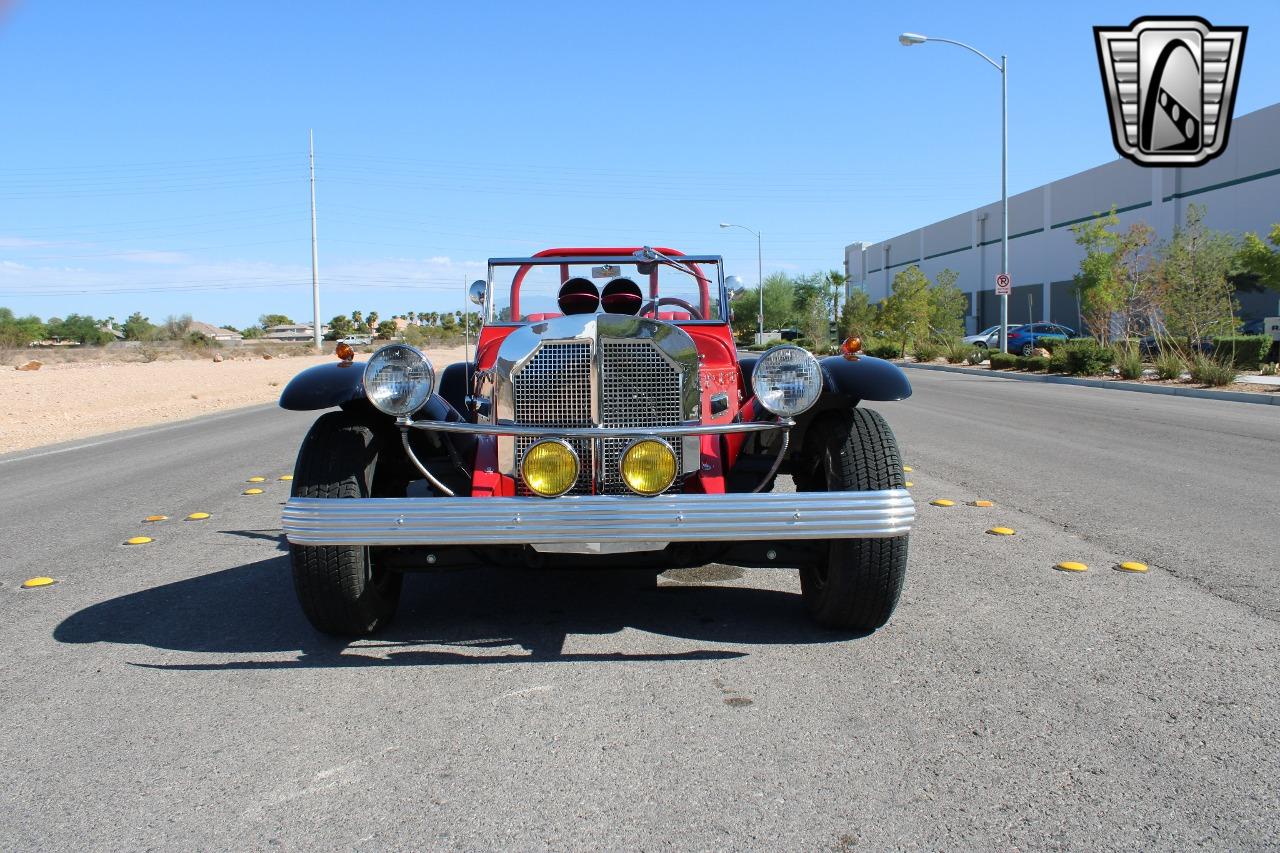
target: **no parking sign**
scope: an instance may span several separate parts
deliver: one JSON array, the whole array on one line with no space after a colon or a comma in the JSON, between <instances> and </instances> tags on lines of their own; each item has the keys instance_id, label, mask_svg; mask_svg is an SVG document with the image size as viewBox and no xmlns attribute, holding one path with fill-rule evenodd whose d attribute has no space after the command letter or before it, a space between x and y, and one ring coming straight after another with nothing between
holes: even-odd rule
<instances>
[{"instance_id":1,"label":"no parking sign","mask_svg":"<svg viewBox=\"0 0 1280 853\"><path fill-rule=\"evenodd\" d=\"M1011 290L1011 277L1006 273L1000 273L995 278L995 291L996 295L1006 296L1010 294Z\"/></svg>"}]
</instances>

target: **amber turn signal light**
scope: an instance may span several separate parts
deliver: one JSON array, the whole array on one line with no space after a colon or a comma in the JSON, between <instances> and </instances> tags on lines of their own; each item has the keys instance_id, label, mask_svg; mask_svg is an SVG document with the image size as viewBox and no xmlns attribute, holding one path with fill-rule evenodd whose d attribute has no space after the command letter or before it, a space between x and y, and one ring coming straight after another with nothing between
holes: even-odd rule
<instances>
[{"instance_id":1,"label":"amber turn signal light","mask_svg":"<svg viewBox=\"0 0 1280 853\"><path fill-rule=\"evenodd\" d=\"M862 348L862 341L860 337L854 336L850 336L843 341L840 347L841 354L848 360L856 360Z\"/></svg>"},{"instance_id":2,"label":"amber turn signal light","mask_svg":"<svg viewBox=\"0 0 1280 853\"><path fill-rule=\"evenodd\" d=\"M355 353L353 348L348 344L344 342L338 344L335 350L336 355L341 361L349 362L353 360Z\"/></svg>"}]
</instances>

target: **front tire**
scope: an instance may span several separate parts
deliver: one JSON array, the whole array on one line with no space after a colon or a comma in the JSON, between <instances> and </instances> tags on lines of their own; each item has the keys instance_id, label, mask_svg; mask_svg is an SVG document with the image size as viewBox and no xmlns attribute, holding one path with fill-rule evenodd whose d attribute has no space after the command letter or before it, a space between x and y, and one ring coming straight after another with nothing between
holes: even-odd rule
<instances>
[{"instance_id":1,"label":"front tire","mask_svg":"<svg viewBox=\"0 0 1280 853\"><path fill-rule=\"evenodd\" d=\"M884 626L897 606L905 577L909 536L887 538L831 540L823 561L800 569L802 596L808 613L820 625L830 628L869 632ZM862 491L904 488L904 475L895 436L881 415L873 410L856 408L847 414L821 424L815 437L819 480L825 474L826 491Z\"/></svg>"},{"instance_id":2,"label":"front tire","mask_svg":"<svg viewBox=\"0 0 1280 853\"><path fill-rule=\"evenodd\" d=\"M299 603L308 621L320 632L341 636L365 636L385 626L392 618L398 606L403 577L401 573L378 568L366 546L308 546L290 545L293 579ZM292 494L297 497L336 499L368 497L380 446L375 430L343 412L331 412L319 418L305 437L295 467Z\"/></svg>"}]
</instances>

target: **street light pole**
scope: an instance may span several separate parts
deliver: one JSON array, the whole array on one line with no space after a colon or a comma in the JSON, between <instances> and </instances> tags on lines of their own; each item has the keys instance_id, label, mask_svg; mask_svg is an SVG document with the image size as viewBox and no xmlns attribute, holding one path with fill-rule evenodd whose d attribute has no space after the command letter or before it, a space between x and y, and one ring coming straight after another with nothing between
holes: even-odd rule
<instances>
[{"instance_id":1,"label":"street light pole","mask_svg":"<svg viewBox=\"0 0 1280 853\"><path fill-rule=\"evenodd\" d=\"M758 309L758 331L757 344L763 337L763 320L764 316L763 297L762 254L762 233L749 228L745 226L721 222L720 228L740 228L757 237L758 285L759 304Z\"/></svg>"},{"instance_id":2,"label":"street light pole","mask_svg":"<svg viewBox=\"0 0 1280 853\"><path fill-rule=\"evenodd\" d=\"M1001 55L1001 61L997 63L984 53L965 43L944 38L932 37L907 32L900 35L899 40L902 45L907 47L928 42L939 42L954 45L966 49L980 57L1001 73L1002 95L1002 112L1001 203L1002 210L1001 273L1008 275L1008 206L1007 183L1008 124L1007 115L1007 55ZM1008 295L1003 293L999 298L1000 302L999 348L1002 353L1007 353Z\"/></svg>"}]
</instances>

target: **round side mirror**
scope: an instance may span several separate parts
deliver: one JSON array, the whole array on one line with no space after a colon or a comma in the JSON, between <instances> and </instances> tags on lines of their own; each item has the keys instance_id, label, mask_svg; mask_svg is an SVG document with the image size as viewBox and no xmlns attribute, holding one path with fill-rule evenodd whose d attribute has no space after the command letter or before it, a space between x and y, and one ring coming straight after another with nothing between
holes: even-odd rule
<instances>
[{"instance_id":1,"label":"round side mirror","mask_svg":"<svg viewBox=\"0 0 1280 853\"><path fill-rule=\"evenodd\" d=\"M730 275L725 278L725 288L732 298L745 291L741 278L735 275Z\"/></svg>"},{"instance_id":2,"label":"round side mirror","mask_svg":"<svg viewBox=\"0 0 1280 853\"><path fill-rule=\"evenodd\" d=\"M483 306L485 302L487 289L487 283L482 280L476 280L469 287L468 295L471 302L479 306Z\"/></svg>"}]
</instances>

